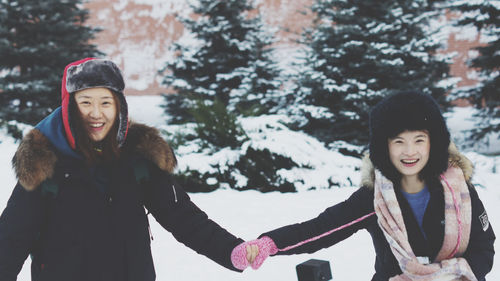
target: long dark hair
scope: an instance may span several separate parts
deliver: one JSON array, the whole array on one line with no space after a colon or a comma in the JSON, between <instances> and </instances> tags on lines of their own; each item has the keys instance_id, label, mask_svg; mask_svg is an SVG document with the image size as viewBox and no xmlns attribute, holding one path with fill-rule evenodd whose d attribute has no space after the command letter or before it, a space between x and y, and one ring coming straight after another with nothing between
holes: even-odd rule
<instances>
[{"instance_id":1,"label":"long dark hair","mask_svg":"<svg viewBox=\"0 0 500 281\"><path fill-rule=\"evenodd\" d=\"M85 160L90 165L102 162L112 162L119 159L120 153L119 145L117 139L120 102L115 93L111 90L117 113L113 122L113 126L103 140L98 142L93 141L89 136L89 134L84 124L83 117L77 105L74 95L73 93L70 97L69 106L70 127L75 137L76 147L77 151L81 153Z\"/></svg>"}]
</instances>

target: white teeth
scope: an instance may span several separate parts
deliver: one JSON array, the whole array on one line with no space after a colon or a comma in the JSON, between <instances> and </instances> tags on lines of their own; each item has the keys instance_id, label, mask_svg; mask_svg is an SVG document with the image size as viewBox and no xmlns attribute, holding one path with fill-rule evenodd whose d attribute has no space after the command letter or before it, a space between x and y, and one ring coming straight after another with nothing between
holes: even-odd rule
<instances>
[{"instance_id":1,"label":"white teeth","mask_svg":"<svg viewBox=\"0 0 500 281\"><path fill-rule=\"evenodd\" d=\"M403 163L408 164L412 164L417 162L419 160L417 159L415 160L401 160Z\"/></svg>"},{"instance_id":2,"label":"white teeth","mask_svg":"<svg viewBox=\"0 0 500 281\"><path fill-rule=\"evenodd\" d=\"M90 126L96 128L101 127L105 124L103 123L91 123Z\"/></svg>"}]
</instances>

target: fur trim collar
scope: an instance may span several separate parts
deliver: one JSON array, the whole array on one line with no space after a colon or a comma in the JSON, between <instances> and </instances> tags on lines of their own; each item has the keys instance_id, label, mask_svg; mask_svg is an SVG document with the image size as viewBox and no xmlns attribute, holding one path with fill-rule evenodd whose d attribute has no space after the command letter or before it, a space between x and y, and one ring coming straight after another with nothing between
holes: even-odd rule
<instances>
[{"instance_id":1,"label":"fur trim collar","mask_svg":"<svg viewBox=\"0 0 500 281\"><path fill-rule=\"evenodd\" d=\"M26 190L31 191L35 189L45 180L53 176L54 171L57 160L57 150L48 139L37 129L33 129L22 140L12 160L12 164L17 178L20 183ZM130 152L139 154L157 165L162 170L171 173L176 166L177 161L173 151L166 141L163 139L157 129L141 124L131 124L129 130L126 141L121 150L125 153Z\"/></svg>"},{"instance_id":2,"label":"fur trim collar","mask_svg":"<svg viewBox=\"0 0 500 281\"><path fill-rule=\"evenodd\" d=\"M450 166L459 167L463 171L465 179L468 182L471 178L474 170L472 162L462 154L458 150L456 146L451 142L448 149L449 155L448 161ZM362 159L361 174L361 186L365 186L373 190L375 176L374 167L367 153Z\"/></svg>"}]
</instances>

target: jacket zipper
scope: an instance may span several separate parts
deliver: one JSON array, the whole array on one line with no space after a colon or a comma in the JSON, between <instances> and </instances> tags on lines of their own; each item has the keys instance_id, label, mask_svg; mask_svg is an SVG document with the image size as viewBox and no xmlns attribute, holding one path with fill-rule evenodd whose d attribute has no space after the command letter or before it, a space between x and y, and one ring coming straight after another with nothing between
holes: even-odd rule
<instances>
[{"instance_id":1,"label":"jacket zipper","mask_svg":"<svg viewBox=\"0 0 500 281\"><path fill-rule=\"evenodd\" d=\"M176 191L174 185L172 185L172 187L174 195L174 202L177 203L178 201Z\"/></svg>"},{"instance_id":2,"label":"jacket zipper","mask_svg":"<svg viewBox=\"0 0 500 281\"><path fill-rule=\"evenodd\" d=\"M176 204L178 201L176 192L175 187L176 186L172 185L172 189L174 194L174 200ZM151 240L153 241L154 239L149 222L148 224L148 229Z\"/></svg>"}]
</instances>

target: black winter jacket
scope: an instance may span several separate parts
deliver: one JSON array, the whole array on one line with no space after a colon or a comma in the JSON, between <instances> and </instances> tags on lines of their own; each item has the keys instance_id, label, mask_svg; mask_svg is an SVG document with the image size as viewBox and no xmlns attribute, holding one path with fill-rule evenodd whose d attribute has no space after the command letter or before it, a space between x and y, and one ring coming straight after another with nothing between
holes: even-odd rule
<instances>
[{"instance_id":1,"label":"black winter jacket","mask_svg":"<svg viewBox=\"0 0 500 281\"><path fill-rule=\"evenodd\" d=\"M151 213L154 218L179 241L201 254L230 269L235 270L229 258L233 248L243 241L235 237L210 219L190 199L181 186L174 182L169 172L174 168L176 161L172 151L155 129L140 125L132 125L129 129L126 142L122 150L120 161L111 165L89 168L82 161L61 153L36 128L23 139L13 161L19 180L0 219L0 281L15 281L26 258L32 254L32 281L151 281L156 279L151 252L147 212ZM150 180L143 184L137 183L134 172L136 161L147 161ZM56 197L42 193L39 185L49 177L60 187Z\"/></svg>"},{"instance_id":2,"label":"black winter jacket","mask_svg":"<svg viewBox=\"0 0 500 281\"><path fill-rule=\"evenodd\" d=\"M373 168L366 157L363 169L363 186L356 191L345 201L327 209L316 218L302 223L285 226L261 235L270 237L280 249L293 245L324 233L374 212ZM395 187L396 193L408 234L410 244L416 256L429 258L432 262L441 248L444 236L444 197L441 184L437 181L428 184L431 196L423 218L423 226L427 239L423 235L408 203L398 188ZM366 229L371 235L376 255L374 280L381 281L402 273L397 261L392 252L378 224L376 215L372 215L357 223L317 240L284 252L278 252L278 255L285 255L305 253L312 253L321 249L329 247L349 237L360 229ZM495 235L492 228L489 224L485 210L474 187L469 184L472 208L472 217L470 239L467 250L462 257L466 259L478 280L484 280L486 274L491 270L493 263ZM468 160L456 151L450 151L451 159L455 159L453 164L460 166L468 180L472 172L472 168Z\"/></svg>"}]
</instances>

